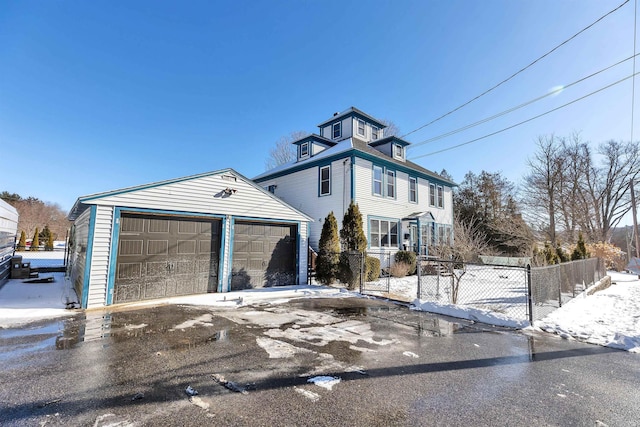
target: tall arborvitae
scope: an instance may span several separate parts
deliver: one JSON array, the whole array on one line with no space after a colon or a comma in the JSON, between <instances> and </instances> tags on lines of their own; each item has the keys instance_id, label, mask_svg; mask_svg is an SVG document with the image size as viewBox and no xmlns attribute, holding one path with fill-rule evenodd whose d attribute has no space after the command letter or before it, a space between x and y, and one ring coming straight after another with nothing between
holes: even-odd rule
<instances>
[{"instance_id":1,"label":"tall arborvitae","mask_svg":"<svg viewBox=\"0 0 640 427\"><path fill-rule=\"evenodd\" d=\"M25 251L26 247L26 235L24 231L21 231L20 239L16 248L17 251Z\"/></svg>"},{"instance_id":2,"label":"tall arborvitae","mask_svg":"<svg viewBox=\"0 0 640 427\"><path fill-rule=\"evenodd\" d=\"M31 251L38 251L39 249L39 230L40 229L36 228L32 242L30 248Z\"/></svg>"},{"instance_id":3,"label":"tall arborvitae","mask_svg":"<svg viewBox=\"0 0 640 427\"><path fill-rule=\"evenodd\" d=\"M357 205L352 200L346 213L345 213L340 232L340 236L343 249L347 251L358 251L363 253L366 251L367 243L366 237L363 230L362 216Z\"/></svg>"},{"instance_id":4,"label":"tall arborvitae","mask_svg":"<svg viewBox=\"0 0 640 427\"><path fill-rule=\"evenodd\" d=\"M325 219L321 233L319 244L319 253L316 262L316 278L321 284L329 285L335 282L338 272L340 245L337 222L333 212L330 212Z\"/></svg>"}]
</instances>

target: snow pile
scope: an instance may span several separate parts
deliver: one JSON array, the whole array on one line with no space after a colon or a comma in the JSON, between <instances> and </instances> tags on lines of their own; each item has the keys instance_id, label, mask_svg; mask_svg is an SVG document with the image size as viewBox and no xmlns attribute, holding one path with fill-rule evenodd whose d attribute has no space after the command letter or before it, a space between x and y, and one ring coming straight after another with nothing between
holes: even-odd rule
<instances>
[{"instance_id":1,"label":"snow pile","mask_svg":"<svg viewBox=\"0 0 640 427\"><path fill-rule=\"evenodd\" d=\"M341 377L325 376L316 376L307 380L308 383L312 383L316 385L324 388L328 390L332 390L333 386L341 382Z\"/></svg>"},{"instance_id":2,"label":"snow pile","mask_svg":"<svg viewBox=\"0 0 640 427\"><path fill-rule=\"evenodd\" d=\"M455 305L436 302L424 301L417 299L412 303L411 310L424 311L464 319L485 323L497 326L516 328L523 328L529 326L529 322L526 320L516 319L504 314L488 310L461 305Z\"/></svg>"},{"instance_id":3,"label":"snow pile","mask_svg":"<svg viewBox=\"0 0 640 427\"><path fill-rule=\"evenodd\" d=\"M579 296L541 320L534 322L534 327L540 330L557 334L564 338L571 338L590 343L640 353L640 282L637 275L609 272L612 282L616 284L605 290L596 293L588 297Z\"/></svg>"}]
</instances>

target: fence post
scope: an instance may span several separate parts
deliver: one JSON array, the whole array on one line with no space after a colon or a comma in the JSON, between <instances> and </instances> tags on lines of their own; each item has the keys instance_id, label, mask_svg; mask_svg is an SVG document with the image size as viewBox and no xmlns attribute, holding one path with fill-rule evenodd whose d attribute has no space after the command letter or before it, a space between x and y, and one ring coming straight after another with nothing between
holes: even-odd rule
<instances>
[{"instance_id":1,"label":"fence post","mask_svg":"<svg viewBox=\"0 0 640 427\"><path fill-rule=\"evenodd\" d=\"M417 261L416 262L417 284L417 299L421 299L421 266L422 264L421 255L418 254L416 257Z\"/></svg>"},{"instance_id":2,"label":"fence post","mask_svg":"<svg viewBox=\"0 0 640 427\"><path fill-rule=\"evenodd\" d=\"M558 278L557 282L558 286L558 295L559 307L562 307L562 273L561 269L559 265L555 265L558 273Z\"/></svg>"},{"instance_id":3,"label":"fence post","mask_svg":"<svg viewBox=\"0 0 640 427\"><path fill-rule=\"evenodd\" d=\"M528 303L529 319L531 326L533 323L533 308L532 285L532 280L531 265L527 264L526 272L527 278L527 283Z\"/></svg>"}]
</instances>

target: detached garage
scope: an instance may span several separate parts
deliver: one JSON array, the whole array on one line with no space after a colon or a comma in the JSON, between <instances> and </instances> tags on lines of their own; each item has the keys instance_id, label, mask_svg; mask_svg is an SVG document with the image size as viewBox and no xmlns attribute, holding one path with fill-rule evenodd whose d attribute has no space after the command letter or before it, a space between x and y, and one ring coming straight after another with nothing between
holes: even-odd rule
<instances>
[{"instance_id":1,"label":"detached garage","mask_svg":"<svg viewBox=\"0 0 640 427\"><path fill-rule=\"evenodd\" d=\"M81 197L76 202L68 216L74 223L71 233L69 274L85 308L175 296L307 283L307 234L309 217L288 205L232 169L219 171Z\"/></svg>"}]
</instances>

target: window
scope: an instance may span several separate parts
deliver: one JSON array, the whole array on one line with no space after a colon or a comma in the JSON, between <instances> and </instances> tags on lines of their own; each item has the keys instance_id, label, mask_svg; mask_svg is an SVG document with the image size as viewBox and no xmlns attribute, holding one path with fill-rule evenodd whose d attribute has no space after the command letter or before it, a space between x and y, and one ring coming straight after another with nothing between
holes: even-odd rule
<instances>
[{"instance_id":1,"label":"window","mask_svg":"<svg viewBox=\"0 0 640 427\"><path fill-rule=\"evenodd\" d=\"M332 125L332 131L333 139L336 139L341 137L341 122L337 122Z\"/></svg>"},{"instance_id":2,"label":"window","mask_svg":"<svg viewBox=\"0 0 640 427\"><path fill-rule=\"evenodd\" d=\"M429 192L430 202L430 206L436 206L436 188L435 184L431 183L429 185Z\"/></svg>"},{"instance_id":3,"label":"window","mask_svg":"<svg viewBox=\"0 0 640 427\"><path fill-rule=\"evenodd\" d=\"M379 129L376 127L372 125L371 127L372 129L372 140L377 140L379 137Z\"/></svg>"},{"instance_id":4,"label":"window","mask_svg":"<svg viewBox=\"0 0 640 427\"><path fill-rule=\"evenodd\" d=\"M395 198L395 172L393 171L387 170L386 173L387 182L386 183L386 196L390 198Z\"/></svg>"},{"instance_id":5,"label":"window","mask_svg":"<svg viewBox=\"0 0 640 427\"><path fill-rule=\"evenodd\" d=\"M365 135L365 124L364 120L360 119L357 119L357 131L358 135L366 136Z\"/></svg>"},{"instance_id":6,"label":"window","mask_svg":"<svg viewBox=\"0 0 640 427\"><path fill-rule=\"evenodd\" d=\"M404 147L398 144L394 144L393 147L393 157L397 159L404 159Z\"/></svg>"},{"instance_id":7,"label":"window","mask_svg":"<svg viewBox=\"0 0 640 427\"><path fill-rule=\"evenodd\" d=\"M375 195L382 196L383 186L383 171L382 167L377 166L373 166L373 194Z\"/></svg>"},{"instance_id":8,"label":"window","mask_svg":"<svg viewBox=\"0 0 640 427\"><path fill-rule=\"evenodd\" d=\"M444 203L443 202L444 197L443 188L442 186L438 186L437 189L437 196L438 206L439 208L443 208Z\"/></svg>"},{"instance_id":9,"label":"window","mask_svg":"<svg viewBox=\"0 0 640 427\"><path fill-rule=\"evenodd\" d=\"M275 194L275 191L277 187L277 185L269 185L267 188L267 189L270 193Z\"/></svg>"},{"instance_id":10,"label":"window","mask_svg":"<svg viewBox=\"0 0 640 427\"><path fill-rule=\"evenodd\" d=\"M371 247L398 247L398 222L394 221L374 219L371 219L369 224L370 238L370 243Z\"/></svg>"},{"instance_id":11,"label":"window","mask_svg":"<svg viewBox=\"0 0 640 427\"><path fill-rule=\"evenodd\" d=\"M307 142L300 144L300 158L305 158L309 156L309 143Z\"/></svg>"},{"instance_id":12,"label":"window","mask_svg":"<svg viewBox=\"0 0 640 427\"><path fill-rule=\"evenodd\" d=\"M325 166L320 168L320 177L319 181L320 189L319 187L320 196L326 195L330 195L330 166Z\"/></svg>"},{"instance_id":13,"label":"window","mask_svg":"<svg viewBox=\"0 0 640 427\"><path fill-rule=\"evenodd\" d=\"M446 225L439 225L437 226L438 234L438 238L437 245L449 245L451 242L451 227Z\"/></svg>"},{"instance_id":14,"label":"window","mask_svg":"<svg viewBox=\"0 0 640 427\"><path fill-rule=\"evenodd\" d=\"M411 177L409 179L409 201L412 202L417 203L417 178Z\"/></svg>"}]
</instances>

